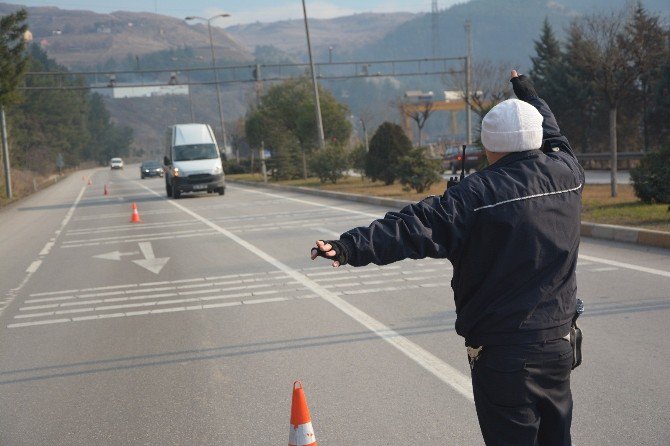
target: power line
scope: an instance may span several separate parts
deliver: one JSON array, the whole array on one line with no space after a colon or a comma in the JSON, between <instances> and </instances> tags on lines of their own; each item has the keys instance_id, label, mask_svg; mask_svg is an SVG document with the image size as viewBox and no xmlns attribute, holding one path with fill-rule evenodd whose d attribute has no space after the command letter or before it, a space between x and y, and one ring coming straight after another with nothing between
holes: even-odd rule
<instances>
[{"instance_id":1,"label":"power line","mask_svg":"<svg viewBox=\"0 0 670 446\"><path fill-rule=\"evenodd\" d=\"M224 72L224 76L218 80L193 80L194 73L210 73L213 68L180 68L149 70L95 71L69 72L26 72L26 85L19 88L23 90L75 90L104 89L117 87L130 88L155 87L170 85L208 85L235 84L259 82L277 82L305 75L309 64L255 64L253 65L227 66L216 67L215 70ZM358 61L315 64L316 77L320 80L335 80L392 77L423 76L465 73L466 56L459 57L447 57L410 59ZM119 78L132 77L134 83L121 83ZM177 76L184 73L187 75L187 82L177 81ZM464 64L463 68L450 66L457 61ZM55 81L58 85L44 85ZM170 77L162 82L161 77L167 78L166 72ZM258 72L263 73L262 77L255 76Z\"/></svg>"}]
</instances>

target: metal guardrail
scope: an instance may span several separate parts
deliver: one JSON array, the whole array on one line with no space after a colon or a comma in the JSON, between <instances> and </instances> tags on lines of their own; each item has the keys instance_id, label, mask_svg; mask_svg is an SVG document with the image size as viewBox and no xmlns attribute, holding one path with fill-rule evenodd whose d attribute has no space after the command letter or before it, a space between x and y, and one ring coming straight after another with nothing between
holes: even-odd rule
<instances>
[{"instance_id":1,"label":"metal guardrail","mask_svg":"<svg viewBox=\"0 0 670 446\"><path fill-rule=\"evenodd\" d=\"M576 153L577 158L581 161L590 160L607 160L611 159L611 152L599 152L597 153ZM639 160L646 154L642 152L617 152L617 159L622 160Z\"/></svg>"}]
</instances>

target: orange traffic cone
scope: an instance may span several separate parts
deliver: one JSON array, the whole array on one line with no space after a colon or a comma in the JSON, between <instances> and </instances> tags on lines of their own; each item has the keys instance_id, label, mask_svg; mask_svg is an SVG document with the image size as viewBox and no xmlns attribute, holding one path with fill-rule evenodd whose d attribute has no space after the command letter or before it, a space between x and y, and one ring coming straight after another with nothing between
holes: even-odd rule
<instances>
[{"instance_id":1,"label":"orange traffic cone","mask_svg":"<svg viewBox=\"0 0 670 446\"><path fill-rule=\"evenodd\" d=\"M141 222L141 221L136 204L133 201L132 206L132 214L130 222L134 223L138 223Z\"/></svg>"},{"instance_id":2,"label":"orange traffic cone","mask_svg":"<svg viewBox=\"0 0 670 446\"><path fill-rule=\"evenodd\" d=\"M103 193L104 196L109 195L109 193L108 188L106 183L104 186Z\"/></svg>"},{"instance_id":3,"label":"orange traffic cone","mask_svg":"<svg viewBox=\"0 0 670 446\"><path fill-rule=\"evenodd\" d=\"M317 445L309 411L302 385L300 381L295 381L292 398L289 440L289 446L317 446Z\"/></svg>"}]
</instances>

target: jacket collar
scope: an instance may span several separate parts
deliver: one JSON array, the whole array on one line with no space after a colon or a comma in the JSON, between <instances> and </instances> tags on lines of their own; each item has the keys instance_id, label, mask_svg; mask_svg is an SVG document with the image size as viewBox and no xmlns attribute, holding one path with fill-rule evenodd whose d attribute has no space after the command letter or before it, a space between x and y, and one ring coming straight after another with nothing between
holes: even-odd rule
<instances>
[{"instance_id":1,"label":"jacket collar","mask_svg":"<svg viewBox=\"0 0 670 446\"><path fill-rule=\"evenodd\" d=\"M530 158L531 157L535 157L542 153L539 149L530 150L519 152L513 152L505 156L493 164L488 166L487 168L493 168L502 167L516 162L522 159Z\"/></svg>"}]
</instances>

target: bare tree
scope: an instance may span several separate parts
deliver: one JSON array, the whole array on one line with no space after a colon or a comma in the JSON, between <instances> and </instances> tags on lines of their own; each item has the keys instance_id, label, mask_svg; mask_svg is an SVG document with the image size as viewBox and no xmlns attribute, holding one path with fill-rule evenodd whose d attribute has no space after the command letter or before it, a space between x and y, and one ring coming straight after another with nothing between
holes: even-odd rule
<instances>
[{"instance_id":1,"label":"bare tree","mask_svg":"<svg viewBox=\"0 0 670 446\"><path fill-rule=\"evenodd\" d=\"M571 58L573 63L577 64L580 69L589 73L592 80L591 86L602 98L608 109L609 121L609 148L611 155L611 197L617 197L617 183L616 179L617 165L617 112L622 99L626 97L637 78L636 70L632 69L627 53L623 44L628 38L623 32L626 21L623 11L607 15L599 14L591 15L571 25L571 39L581 39L579 49Z\"/></svg>"},{"instance_id":2,"label":"bare tree","mask_svg":"<svg viewBox=\"0 0 670 446\"><path fill-rule=\"evenodd\" d=\"M402 108L403 113L408 117L413 120L414 120L417 125L418 131L418 146L421 146L422 142L422 130L433 111L434 105L432 101L426 101L416 105L413 107L406 107Z\"/></svg>"},{"instance_id":3,"label":"bare tree","mask_svg":"<svg viewBox=\"0 0 670 446\"><path fill-rule=\"evenodd\" d=\"M466 98L466 81L461 72L450 73L448 78L444 79L449 89L461 92L463 100L469 103L472 110L479 118L475 130L475 134L480 134L480 122L489 110L498 103L510 97L512 93L511 85L509 81L510 73L512 69L518 66L510 62L505 62L495 63L490 60L486 59L473 63L471 79L471 89L470 98Z\"/></svg>"}]
</instances>

